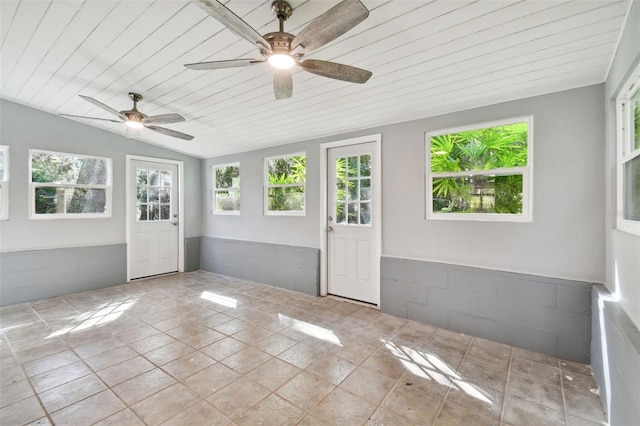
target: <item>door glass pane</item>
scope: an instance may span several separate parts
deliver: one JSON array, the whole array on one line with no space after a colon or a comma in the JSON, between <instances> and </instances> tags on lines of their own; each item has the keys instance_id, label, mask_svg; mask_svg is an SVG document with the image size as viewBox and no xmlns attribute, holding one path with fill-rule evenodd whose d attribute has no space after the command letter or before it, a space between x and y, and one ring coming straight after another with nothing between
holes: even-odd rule
<instances>
[{"instance_id":1,"label":"door glass pane","mask_svg":"<svg viewBox=\"0 0 640 426\"><path fill-rule=\"evenodd\" d=\"M160 202L163 203L169 203L171 202L170 197L170 192L168 189L164 189L164 187L160 192Z\"/></svg>"},{"instance_id":2,"label":"door glass pane","mask_svg":"<svg viewBox=\"0 0 640 426\"><path fill-rule=\"evenodd\" d=\"M137 216L139 221L146 221L148 220L147 213L148 212L147 205L145 204L139 204L137 210L138 214Z\"/></svg>"},{"instance_id":3,"label":"door glass pane","mask_svg":"<svg viewBox=\"0 0 640 426\"><path fill-rule=\"evenodd\" d=\"M160 219L163 220L169 220L170 218L170 205L161 205L160 208Z\"/></svg>"},{"instance_id":4,"label":"door glass pane","mask_svg":"<svg viewBox=\"0 0 640 426\"><path fill-rule=\"evenodd\" d=\"M361 203L360 206L360 224L367 225L371 224L370 223L371 217L370 207L370 203Z\"/></svg>"},{"instance_id":5,"label":"door glass pane","mask_svg":"<svg viewBox=\"0 0 640 426\"><path fill-rule=\"evenodd\" d=\"M159 220L160 216L159 205L157 204L149 204L149 220Z\"/></svg>"},{"instance_id":6,"label":"door glass pane","mask_svg":"<svg viewBox=\"0 0 640 426\"><path fill-rule=\"evenodd\" d=\"M358 224L358 203L349 203L348 206L348 223L351 224Z\"/></svg>"},{"instance_id":7,"label":"door glass pane","mask_svg":"<svg viewBox=\"0 0 640 426\"><path fill-rule=\"evenodd\" d=\"M161 174L161 185L164 187L169 187L172 185L172 181L171 172L169 171L162 171Z\"/></svg>"},{"instance_id":8,"label":"door glass pane","mask_svg":"<svg viewBox=\"0 0 640 426\"><path fill-rule=\"evenodd\" d=\"M358 157L348 157L347 162L348 177L357 177L358 175Z\"/></svg>"},{"instance_id":9,"label":"door glass pane","mask_svg":"<svg viewBox=\"0 0 640 426\"><path fill-rule=\"evenodd\" d=\"M147 183L147 174L148 174L146 169L137 169L137 174L136 172L137 180L137 184L140 185L146 185Z\"/></svg>"},{"instance_id":10,"label":"door glass pane","mask_svg":"<svg viewBox=\"0 0 640 426\"><path fill-rule=\"evenodd\" d=\"M157 186L160 184L159 173L157 170L149 170L148 180L148 184Z\"/></svg>"},{"instance_id":11,"label":"door glass pane","mask_svg":"<svg viewBox=\"0 0 640 426\"><path fill-rule=\"evenodd\" d=\"M360 176L370 176L371 172L371 155L364 155L360 156Z\"/></svg>"},{"instance_id":12,"label":"door glass pane","mask_svg":"<svg viewBox=\"0 0 640 426\"><path fill-rule=\"evenodd\" d=\"M624 164L624 218L627 220L640 221L640 156L638 156Z\"/></svg>"},{"instance_id":13,"label":"door glass pane","mask_svg":"<svg viewBox=\"0 0 640 426\"><path fill-rule=\"evenodd\" d=\"M336 203L336 223L339 224L345 224L346 222L345 210L346 206L344 203Z\"/></svg>"},{"instance_id":14,"label":"door glass pane","mask_svg":"<svg viewBox=\"0 0 640 426\"><path fill-rule=\"evenodd\" d=\"M149 202L158 202L159 196L159 190L158 188L150 187L149 190L148 194L148 198Z\"/></svg>"},{"instance_id":15,"label":"door glass pane","mask_svg":"<svg viewBox=\"0 0 640 426\"><path fill-rule=\"evenodd\" d=\"M358 180L351 180L351 178L348 182L349 196L349 200L354 201L358 201L359 197L358 196Z\"/></svg>"},{"instance_id":16,"label":"door glass pane","mask_svg":"<svg viewBox=\"0 0 640 426\"><path fill-rule=\"evenodd\" d=\"M336 204L335 211L335 224L361 225L371 225L371 204L372 194L371 187L372 159L370 154L363 155L337 158L335 161L335 180L336 190L335 199Z\"/></svg>"}]
</instances>

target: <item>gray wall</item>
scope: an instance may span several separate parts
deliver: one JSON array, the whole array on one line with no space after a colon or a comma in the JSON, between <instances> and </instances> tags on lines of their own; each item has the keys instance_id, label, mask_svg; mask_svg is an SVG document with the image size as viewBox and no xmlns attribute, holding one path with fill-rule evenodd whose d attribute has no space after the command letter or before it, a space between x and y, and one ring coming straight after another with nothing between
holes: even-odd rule
<instances>
[{"instance_id":1,"label":"gray wall","mask_svg":"<svg viewBox=\"0 0 640 426\"><path fill-rule=\"evenodd\" d=\"M203 230L205 236L304 246L320 248L320 169L320 143L382 132L382 254L389 256L448 263L589 282L604 282L604 221L602 210L604 200L602 151L603 129L603 84L520 100L358 132L206 160L202 171L206 187L203 196L206 202ZM424 133L429 131L526 115L534 115L534 166L533 223L505 223L425 220L424 171ZM299 151L307 152L307 215L303 217L263 216L262 211L262 178L264 157ZM211 165L240 161L242 202L240 216L211 215Z\"/></svg>"},{"instance_id":2,"label":"gray wall","mask_svg":"<svg viewBox=\"0 0 640 426\"><path fill-rule=\"evenodd\" d=\"M201 269L239 278L263 283L304 293L314 296L319 296L319 249L278 244L274 244L206 237L202 237L201 250Z\"/></svg>"},{"instance_id":3,"label":"gray wall","mask_svg":"<svg viewBox=\"0 0 640 426\"><path fill-rule=\"evenodd\" d=\"M64 248L10 252L0 254L0 304L2 306L31 301L126 283L126 244L112 244L69 248Z\"/></svg>"},{"instance_id":4,"label":"gray wall","mask_svg":"<svg viewBox=\"0 0 640 426\"><path fill-rule=\"evenodd\" d=\"M622 35L605 84L605 113L606 125L605 166L605 210L606 274L604 283L609 292L600 289L594 293L593 318L592 363L596 380L600 388L600 394L612 425L637 424L640 414L638 402L640 389L640 237L616 230L617 209L616 194L616 148L616 110L615 99L624 83L640 61L640 2L633 1L627 19L627 23Z\"/></svg>"},{"instance_id":5,"label":"gray wall","mask_svg":"<svg viewBox=\"0 0 640 426\"><path fill-rule=\"evenodd\" d=\"M99 257L100 247L125 247L125 155L130 154L184 161L185 237L199 237L202 229L201 172L202 160L131 139L64 118L5 100L0 100L0 143L10 147L9 221L0 221L0 254L6 267L11 252L28 259L32 250L38 250L38 259L46 259L45 264L55 259L60 269L72 269L71 265L75 265L75 251L57 249L82 247ZM90 219L29 220L28 213L29 180L28 167L29 148L113 158L113 190L112 218ZM86 282L84 287L71 283L66 287L59 282L49 284L42 282L42 292L23 291L23 295L33 294L37 298L66 293L107 285L103 278L96 276L93 283L89 276L80 274L77 279ZM26 270L20 273L21 281L15 279L2 268L0 277L3 295L16 294L14 290L28 284L35 277L43 272L34 263L31 277ZM115 267L111 276L110 285L123 283L126 279L126 260L116 267L111 258L102 264ZM195 253L195 260L187 260L186 264L198 266L199 253ZM3 296L2 304L10 303ZM94 263L100 263L99 259L94 259ZM64 276L62 272L54 276Z\"/></svg>"},{"instance_id":6,"label":"gray wall","mask_svg":"<svg viewBox=\"0 0 640 426\"><path fill-rule=\"evenodd\" d=\"M591 284L566 280L438 263L383 257L381 264L381 310L386 313L418 321L543 353L560 358L583 363L589 363L591 299Z\"/></svg>"},{"instance_id":7,"label":"gray wall","mask_svg":"<svg viewBox=\"0 0 640 426\"><path fill-rule=\"evenodd\" d=\"M640 332L609 291L601 285L596 285L593 289L592 310L592 328L591 361L595 378L600 388L600 395L609 418L609 424L613 426L622 425L636 425L640 416Z\"/></svg>"}]
</instances>

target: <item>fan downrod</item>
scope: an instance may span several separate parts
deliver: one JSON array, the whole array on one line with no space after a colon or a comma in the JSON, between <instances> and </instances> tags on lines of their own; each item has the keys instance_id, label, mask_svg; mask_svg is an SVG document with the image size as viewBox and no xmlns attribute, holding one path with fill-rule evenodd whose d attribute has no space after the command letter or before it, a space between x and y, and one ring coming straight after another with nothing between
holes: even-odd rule
<instances>
[{"instance_id":1,"label":"fan downrod","mask_svg":"<svg viewBox=\"0 0 640 426\"><path fill-rule=\"evenodd\" d=\"M278 19L282 22L287 20L291 15L293 10L289 3L283 0L275 0L272 4L272 11L276 17Z\"/></svg>"}]
</instances>

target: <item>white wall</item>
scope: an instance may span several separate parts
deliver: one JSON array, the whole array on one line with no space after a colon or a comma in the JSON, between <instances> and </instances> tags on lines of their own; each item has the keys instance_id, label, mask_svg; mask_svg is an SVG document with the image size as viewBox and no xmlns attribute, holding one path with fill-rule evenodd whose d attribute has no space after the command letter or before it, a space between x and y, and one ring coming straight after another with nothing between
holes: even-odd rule
<instances>
[{"instance_id":1,"label":"white wall","mask_svg":"<svg viewBox=\"0 0 640 426\"><path fill-rule=\"evenodd\" d=\"M10 209L8 221L0 221L0 251L4 252L48 248L112 244L125 242L125 154L131 154L184 161L185 181L185 211L183 215L185 222L185 237L201 235L202 214L201 191L201 170L202 160L121 136L64 118L0 99L0 144L10 146L10 191L9 195ZM89 219L28 220L28 185L30 178L28 171L29 149L41 149L69 153L108 157L113 159L113 205L111 218Z\"/></svg>"},{"instance_id":2,"label":"white wall","mask_svg":"<svg viewBox=\"0 0 640 426\"><path fill-rule=\"evenodd\" d=\"M206 185L203 235L208 236L314 247L319 247L320 211L319 155L321 143L382 132L383 226L383 255L457 264L593 282L604 282L604 191L602 185L604 170L602 155L604 133L603 84L552 94L327 138L206 160L203 172ZM424 133L440 129L527 115L534 115L534 221L530 223L446 222L425 220L424 172ZM263 157L302 151L307 151L307 217L275 217L262 215L262 189ZM210 215L211 187L210 165L240 160L242 201L241 216Z\"/></svg>"},{"instance_id":3,"label":"white wall","mask_svg":"<svg viewBox=\"0 0 640 426\"><path fill-rule=\"evenodd\" d=\"M606 276L605 285L614 296L620 297L620 302L624 310L631 318L637 327L640 328L640 237L616 230L617 211L616 194L616 150L617 146L616 137L616 109L615 100L623 84L640 61L640 6L640 2L634 1L628 16L626 26L622 36L611 68L605 85L606 137L605 159L606 163L606 211L616 213L607 215L606 228Z\"/></svg>"}]
</instances>

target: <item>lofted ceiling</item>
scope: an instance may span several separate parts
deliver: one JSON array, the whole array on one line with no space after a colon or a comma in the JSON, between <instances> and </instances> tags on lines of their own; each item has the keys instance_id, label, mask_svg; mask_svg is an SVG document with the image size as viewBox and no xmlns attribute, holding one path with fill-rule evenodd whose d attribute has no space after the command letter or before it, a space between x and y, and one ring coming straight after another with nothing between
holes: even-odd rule
<instances>
[{"instance_id":1,"label":"lofted ceiling","mask_svg":"<svg viewBox=\"0 0 640 426\"><path fill-rule=\"evenodd\" d=\"M133 132L123 124L78 120L91 125L202 158L206 158L390 124L520 98L604 82L631 0L486 0L397 1L363 0L371 15L357 27L304 58L329 60L370 70L374 76L364 85L336 81L294 69L294 91L291 99L274 100L271 68L266 64L249 67L204 71L187 70L182 64L205 61L259 57L256 47L238 37L200 8L186 0L71 0L0 0L1 62L0 97L52 113L114 118L77 96L83 94L119 110L131 109L128 91L144 95L137 108L148 115L179 113L187 122L163 126L196 136L191 142L172 138L144 129ZM278 22L271 11L271 1L245 0L223 1L225 5L262 34L278 30ZM296 34L314 18L340 2L332 0L290 0L294 14L285 22L285 31Z\"/></svg>"}]
</instances>

